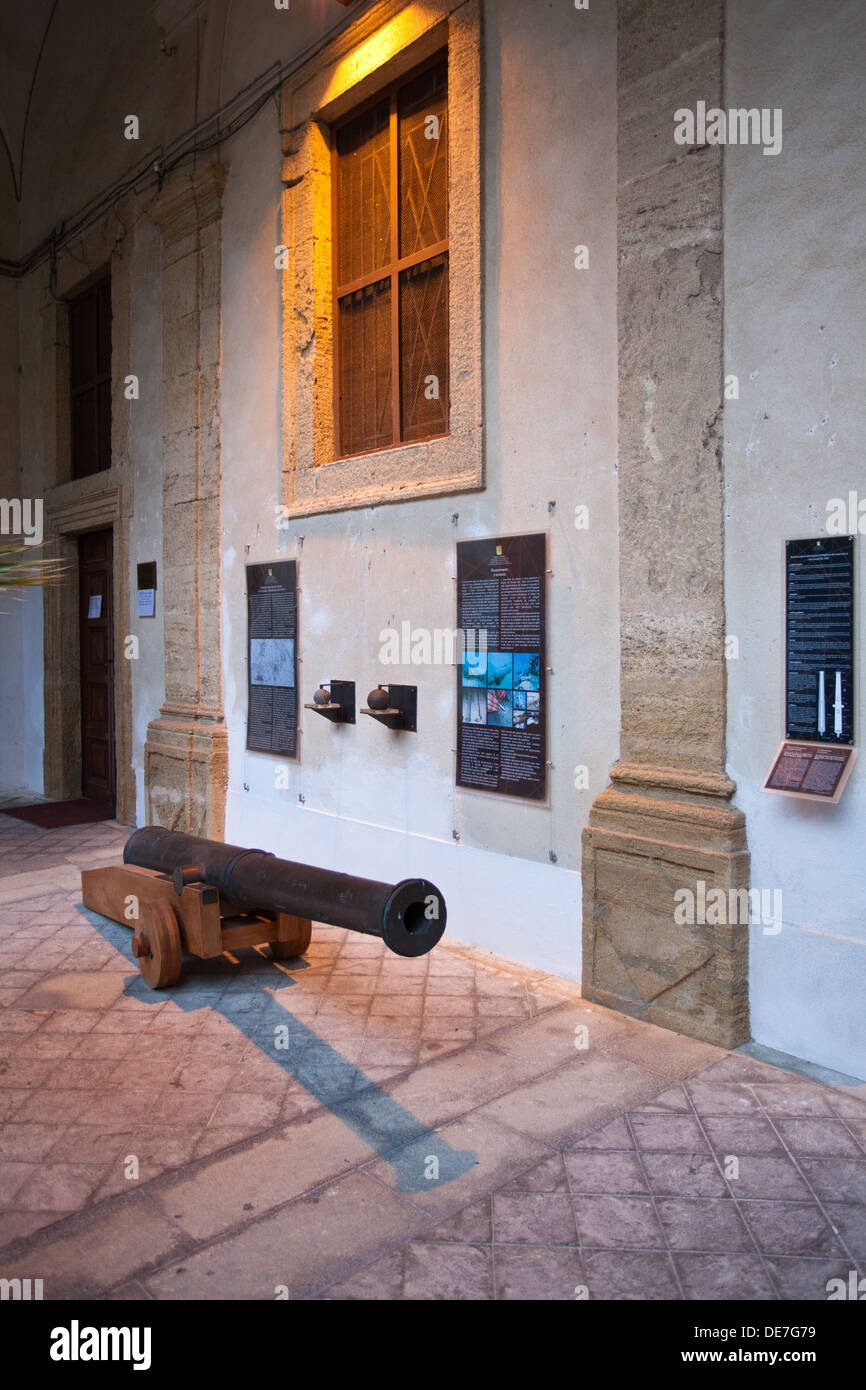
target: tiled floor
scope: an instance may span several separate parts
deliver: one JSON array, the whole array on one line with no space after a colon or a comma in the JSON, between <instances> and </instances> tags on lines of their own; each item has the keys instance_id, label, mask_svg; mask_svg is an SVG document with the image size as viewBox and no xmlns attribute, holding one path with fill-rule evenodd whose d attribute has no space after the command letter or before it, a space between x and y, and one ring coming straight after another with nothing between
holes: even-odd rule
<instances>
[{"instance_id":1,"label":"tiled floor","mask_svg":"<svg viewBox=\"0 0 866 1390\"><path fill-rule=\"evenodd\" d=\"M80 908L79 868L118 861L126 833L110 822L47 832L0 814L0 1275L43 1277L47 1297L270 1298L284 1286L293 1298L825 1299L828 1279L866 1273L866 1087L833 1087L582 1004L576 987L447 942L417 962L393 957L377 941L318 926L306 962L274 962L265 947L209 962L187 960L180 985L155 995L143 985L129 953L130 931Z\"/></svg>"}]
</instances>

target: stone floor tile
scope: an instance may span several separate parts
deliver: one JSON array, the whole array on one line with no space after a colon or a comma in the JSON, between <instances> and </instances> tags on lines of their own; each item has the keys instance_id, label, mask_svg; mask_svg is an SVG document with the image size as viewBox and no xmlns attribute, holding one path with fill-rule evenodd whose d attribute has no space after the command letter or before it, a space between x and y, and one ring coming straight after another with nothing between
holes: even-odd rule
<instances>
[{"instance_id":1,"label":"stone floor tile","mask_svg":"<svg viewBox=\"0 0 866 1390\"><path fill-rule=\"evenodd\" d=\"M670 1249L710 1252L753 1252L754 1246L732 1199L696 1199L663 1197L657 1199L657 1208Z\"/></svg>"},{"instance_id":2,"label":"stone floor tile","mask_svg":"<svg viewBox=\"0 0 866 1390\"><path fill-rule=\"evenodd\" d=\"M717 1154L740 1156L745 1154L784 1155L784 1149L774 1128L767 1120L758 1116L728 1117L708 1117L702 1122L710 1144Z\"/></svg>"},{"instance_id":3,"label":"stone floor tile","mask_svg":"<svg viewBox=\"0 0 866 1390\"><path fill-rule=\"evenodd\" d=\"M759 1257L745 1253L723 1254L674 1254L673 1258L686 1298L698 1301L771 1301L778 1297L767 1269Z\"/></svg>"},{"instance_id":4,"label":"stone floor tile","mask_svg":"<svg viewBox=\"0 0 866 1390\"><path fill-rule=\"evenodd\" d=\"M647 1197L615 1195L576 1195L573 1200L581 1246L664 1249L664 1237L651 1199Z\"/></svg>"},{"instance_id":5,"label":"stone floor tile","mask_svg":"<svg viewBox=\"0 0 866 1390\"><path fill-rule=\"evenodd\" d=\"M589 1149L612 1150L616 1149L634 1152L635 1148L633 1137L624 1119L618 1118L607 1125L576 1140L574 1144L566 1147L580 1150Z\"/></svg>"},{"instance_id":6,"label":"stone floor tile","mask_svg":"<svg viewBox=\"0 0 866 1390\"><path fill-rule=\"evenodd\" d=\"M634 1152L606 1152L594 1150L569 1150L564 1155L565 1166L571 1191L576 1194L647 1194L649 1190L640 1161Z\"/></svg>"},{"instance_id":7,"label":"stone floor tile","mask_svg":"<svg viewBox=\"0 0 866 1390\"><path fill-rule=\"evenodd\" d=\"M69 1213L17 1211L0 1212L0 1250L16 1241L23 1240L31 1236L44 1227L55 1223Z\"/></svg>"},{"instance_id":8,"label":"stone floor tile","mask_svg":"<svg viewBox=\"0 0 866 1390\"><path fill-rule=\"evenodd\" d=\"M647 1115L659 1113L682 1113L690 1116L694 1113L683 1083L680 1083L664 1091L641 1106L634 1112L643 1115Z\"/></svg>"},{"instance_id":9,"label":"stone floor tile","mask_svg":"<svg viewBox=\"0 0 866 1390\"><path fill-rule=\"evenodd\" d=\"M332 1301L397 1301L403 1299L405 1248L401 1246L346 1279L331 1285L320 1295L321 1299Z\"/></svg>"},{"instance_id":10,"label":"stone floor tile","mask_svg":"<svg viewBox=\"0 0 866 1390\"><path fill-rule=\"evenodd\" d=\"M11 1207L16 1194L33 1175L37 1170L37 1166L34 1162L3 1160L0 1163L0 1203L4 1207Z\"/></svg>"},{"instance_id":11,"label":"stone floor tile","mask_svg":"<svg viewBox=\"0 0 866 1390\"><path fill-rule=\"evenodd\" d=\"M484 1301L493 1299L494 1293L492 1250L489 1246L457 1245L412 1242L407 1247L403 1298L409 1300Z\"/></svg>"},{"instance_id":12,"label":"stone floor tile","mask_svg":"<svg viewBox=\"0 0 866 1390\"><path fill-rule=\"evenodd\" d=\"M151 1265L164 1262L183 1249L186 1243L178 1229L158 1212L150 1201L139 1193L77 1214L58 1225L48 1226L29 1241L23 1254L4 1260L4 1277L41 1277L44 1281L45 1299L93 1297L115 1286Z\"/></svg>"},{"instance_id":13,"label":"stone floor tile","mask_svg":"<svg viewBox=\"0 0 866 1390\"><path fill-rule=\"evenodd\" d=\"M756 1101L766 1113L773 1117L821 1116L832 1117L834 1113L827 1089L815 1083L752 1083L750 1088Z\"/></svg>"},{"instance_id":14,"label":"stone floor tile","mask_svg":"<svg viewBox=\"0 0 866 1390\"><path fill-rule=\"evenodd\" d=\"M684 1089L698 1114L702 1116L714 1116L760 1114L761 1109L753 1088L743 1083L718 1081L707 1081L692 1076L684 1084Z\"/></svg>"},{"instance_id":15,"label":"stone floor tile","mask_svg":"<svg viewBox=\"0 0 866 1390\"><path fill-rule=\"evenodd\" d=\"M278 1286L287 1287L290 1298L303 1297L348 1276L354 1264L412 1235L428 1223L415 1208L364 1174L355 1173L321 1188L201 1249L143 1281L148 1292L157 1298L190 1299L273 1300Z\"/></svg>"},{"instance_id":16,"label":"stone floor tile","mask_svg":"<svg viewBox=\"0 0 866 1390\"><path fill-rule=\"evenodd\" d=\"M130 1152L134 1128L132 1123L127 1131L106 1131L99 1125L67 1125L57 1129L58 1136L48 1155L51 1163L92 1164L111 1164L121 1156Z\"/></svg>"},{"instance_id":17,"label":"stone floor tile","mask_svg":"<svg viewBox=\"0 0 866 1390\"><path fill-rule=\"evenodd\" d=\"M65 1212L82 1208L104 1180L109 1166L100 1164L39 1163L30 1177L18 1190L15 1196L16 1207L25 1210Z\"/></svg>"},{"instance_id":18,"label":"stone floor tile","mask_svg":"<svg viewBox=\"0 0 866 1390\"><path fill-rule=\"evenodd\" d=\"M813 1157L834 1156L858 1159L862 1157L862 1151L849 1131L845 1122L841 1119L813 1118L781 1119L775 1122L779 1134L793 1153L799 1157Z\"/></svg>"},{"instance_id":19,"label":"stone floor tile","mask_svg":"<svg viewBox=\"0 0 866 1390\"><path fill-rule=\"evenodd\" d=\"M622 1110L649 1097L659 1089L659 1077L633 1063L599 1053L587 1055L550 1075L525 1085L485 1107L484 1113L516 1130L558 1145L569 1145L582 1135L600 1127Z\"/></svg>"},{"instance_id":20,"label":"stone floor tile","mask_svg":"<svg viewBox=\"0 0 866 1390\"><path fill-rule=\"evenodd\" d=\"M493 1198L494 1241L498 1244L526 1243L540 1245L577 1245L578 1239L573 1208L568 1195L553 1193L498 1193Z\"/></svg>"},{"instance_id":21,"label":"stone floor tile","mask_svg":"<svg viewBox=\"0 0 866 1390\"><path fill-rule=\"evenodd\" d=\"M237 1152L210 1158L192 1169L159 1181L151 1192L156 1204L193 1239L202 1240L220 1233L253 1214L259 1215L296 1197L314 1185L332 1178L371 1157L373 1149L335 1116L322 1112L278 1131Z\"/></svg>"},{"instance_id":22,"label":"stone floor tile","mask_svg":"<svg viewBox=\"0 0 866 1390\"><path fill-rule=\"evenodd\" d=\"M829 1203L826 1207L827 1213L837 1230L848 1251L855 1259L866 1260L866 1205L856 1204Z\"/></svg>"},{"instance_id":23,"label":"stone floor tile","mask_svg":"<svg viewBox=\"0 0 866 1390\"><path fill-rule=\"evenodd\" d=\"M557 1153L510 1179L501 1190L505 1192L568 1192L569 1187L563 1155Z\"/></svg>"},{"instance_id":24,"label":"stone floor tile","mask_svg":"<svg viewBox=\"0 0 866 1390\"><path fill-rule=\"evenodd\" d=\"M500 1300L529 1301L573 1301L588 1284L583 1261L577 1249L560 1246L498 1246L493 1253L495 1272L495 1297Z\"/></svg>"},{"instance_id":25,"label":"stone floor tile","mask_svg":"<svg viewBox=\"0 0 866 1390\"><path fill-rule=\"evenodd\" d=\"M767 1257L765 1262L784 1300L827 1302L830 1291L828 1285L831 1279L842 1279L847 1297L849 1291L850 1261L840 1260Z\"/></svg>"},{"instance_id":26,"label":"stone floor tile","mask_svg":"<svg viewBox=\"0 0 866 1390\"><path fill-rule=\"evenodd\" d=\"M423 1239L432 1241L463 1242L475 1244L489 1244L492 1239L492 1207L490 1198L486 1198L470 1205L424 1232Z\"/></svg>"},{"instance_id":27,"label":"stone floor tile","mask_svg":"<svg viewBox=\"0 0 866 1390\"><path fill-rule=\"evenodd\" d=\"M679 1195L697 1197L725 1197L729 1195L727 1184L713 1156L706 1152L693 1154L677 1152L667 1154L654 1151L642 1154L650 1189L656 1195Z\"/></svg>"},{"instance_id":28,"label":"stone floor tile","mask_svg":"<svg viewBox=\"0 0 866 1390\"><path fill-rule=\"evenodd\" d=\"M841 1117L866 1122L866 1087L859 1087L855 1095L837 1088L831 1087L827 1091L827 1100L833 1111Z\"/></svg>"},{"instance_id":29,"label":"stone floor tile","mask_svg":"<svg viewBox=\"0 0 866 1390\"><path fill-rule=\"evenodd\" d=\"M64 1132L61 1127L55 1125L8 1122L0 1131L0 1160L23 1161L37 1161L46 1157L57 1140L58 1136Z\"/></svg>"},{"instance_id":30,"label":"stone floor tile","mask_svg":"<svg viewBox=\"0 0 866 1390\"><path fill-rule=\"evenodd\" d=\"M583 1255L589 1299L610 1301L679 1300L681 1296L670 1257L664 1254L624 1250L586 1250Z\"/></svg>"},{"instance_id":31,"label":"stone floor tile","mask_svg":"<svg viewBox=\"0 0 866 1390\"><path fill-rule=\"evenodd\" d=\"M649 1115L631 1114L629 1118L637 1147L641 1151L661 1150L670 1152L677 1151L690 1154L708 1153L708 1146L700 1125L695 1118L675 1114L661 1115Z\"/></svg>"},{"instance_id":32,"label":"stone floor tile","mask_svg":"<svg viewBox=\"0 0 866 1390\"><path fill-rule=\"evenodd\" d=\"M793 1200L809 1200L812 1194L792 1161L786 1156L775 1156L744 1154L738 1158L738 1177L730 1179L730 1187L734 1196L741 1199L768 1197Z\"/></svg>"},{"instance_id":33,"label":"stone floor tile","mask_svg":"<svg viewBox=\"0 0 866 1390\"><path fill-rule=\"evenodd\" d=\"M517 1135L477 1112L443 1126L368 1166L370 1174L389 1187L403 1191L413 1203L431 1216L444 1216L460 1209L477 1197L504 1186L548 1153L546 1147L529 1136ZM431 1153L439 1158L439 1180L427 1180Z\"/></svg>"},{"instance_id":34,"label":"stone floor tile","mask_svg":"<svg viewBox=\"0 0 866 1390\"><path fill-rule=\"evenodd\" d=\"M121 1285L103 1296L104 1301L139 1301L148 1302L152 1301L142 1285L135 1281L131 1281Z\"/></svg>"},{"instance_id":35,"label":"stone floor tile","mask_svg":"<svg viewBox=\"0 0 866 1390\"><path fill-rule=\"evenodd\" d=\"M741 1200L738 1205L742 1216L763 1253L780 1255L837 1256L844 1253L829 1219L817 1204L766 1200Z\"/></svg>"}]
</instances>

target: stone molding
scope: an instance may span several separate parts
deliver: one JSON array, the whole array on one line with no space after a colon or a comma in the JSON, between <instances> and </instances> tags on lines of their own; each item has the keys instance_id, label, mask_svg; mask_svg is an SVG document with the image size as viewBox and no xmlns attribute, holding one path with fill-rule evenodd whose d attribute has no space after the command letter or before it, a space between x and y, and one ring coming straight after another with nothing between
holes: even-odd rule
<instances>
[{"instance_id":1,"label":"stone molding","mask_svg":"<svg viewBox=\"0 0 866 1390\"><path fill-rule=\"evenodd\" d=\"M147 215L162 231L165 246L171 246L221 217L222 196L228 176L227 168L217 163L212 163L193 170L175 174L146 209Z\"/></svg>"}]
</instances>

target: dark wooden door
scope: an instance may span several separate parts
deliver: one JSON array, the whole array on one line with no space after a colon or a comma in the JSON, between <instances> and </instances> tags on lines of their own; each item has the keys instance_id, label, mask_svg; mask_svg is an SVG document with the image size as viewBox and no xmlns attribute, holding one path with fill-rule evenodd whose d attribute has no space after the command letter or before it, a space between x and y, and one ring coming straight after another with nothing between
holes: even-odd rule
<instances>
[{"instance_id":1,"label":"dark wooden door","mask_svg":"<svg viewBox=\"0 0 866 1390\"><path fill-rule=\"evenodd\" d=\"M115 804L116 792L114 719L112 535L109 528L79 536L81 720L82 796Z\"/></svg>"}]
</instances>

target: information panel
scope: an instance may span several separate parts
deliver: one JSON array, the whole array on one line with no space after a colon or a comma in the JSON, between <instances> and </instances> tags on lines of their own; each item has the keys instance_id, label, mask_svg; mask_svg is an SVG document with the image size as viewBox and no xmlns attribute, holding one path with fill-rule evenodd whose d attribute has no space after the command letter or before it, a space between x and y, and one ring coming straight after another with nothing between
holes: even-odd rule
<instances>
[{"instance_id":1,"label":"information panel","mask_svg":"<svg viewBox=\"0 0 866 1390\"><path fill-rule=\"evenodd\" d=\"M297 564L292 560L247 567L248 625L248 706L247 749L297 757L298 706L297 701Z\"/></svg>"},{"instance_id":2,"label":"information panel","mask_svg":"<svg viewBox=\"0 0 866 1390\"><path fill-rule=\"evenodd\" d=\"M787 600L786 728L787 738L849 745L853 740L853 536L790 541L786 544Z\"/></svg>"},{"instance_id":3,"label":"information panel","mask_svg":"<svg viewBox=\"0 0 866 1390\"><path fill-rule=\"evenodd\" d=\"M858 751L852 747L838 746L834 747L821 743L802 743L785 741L779 748L763 787L765 791L817 801L838 803L851 772Z\"/></svg>"},{"instance_id":4,"label":"information panel","mask_svg":"<svg viewBox=\"0 0 866 1390\"><path fill-rule=\"evenodd\" d=\"M462 787L535 800L546 798L546 630L545 599L546 537L545 533L457 543L457 626L463 632L464 651L458 677L457 784Z\"/></svg>"}]
</instances>

